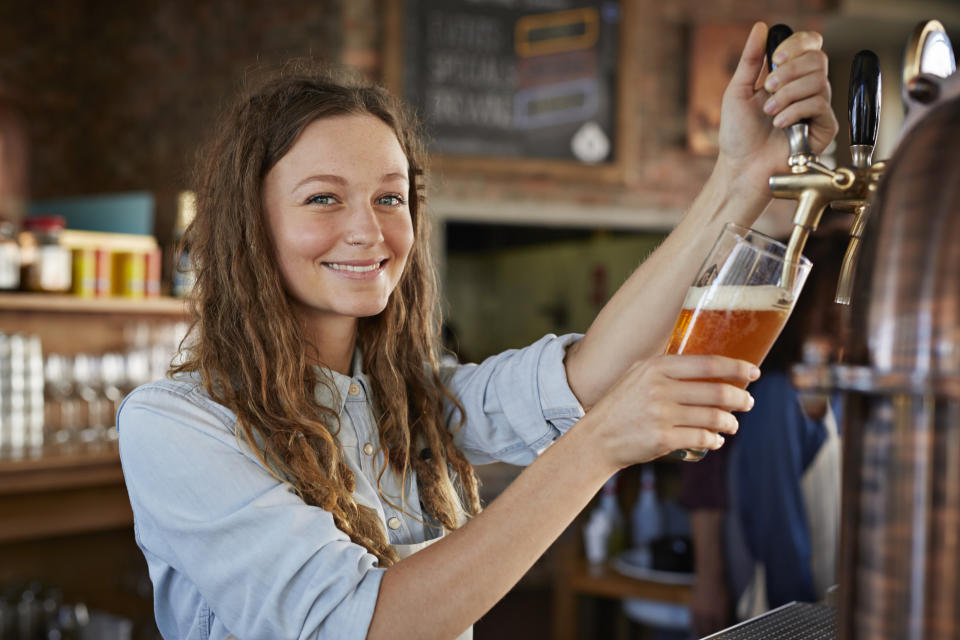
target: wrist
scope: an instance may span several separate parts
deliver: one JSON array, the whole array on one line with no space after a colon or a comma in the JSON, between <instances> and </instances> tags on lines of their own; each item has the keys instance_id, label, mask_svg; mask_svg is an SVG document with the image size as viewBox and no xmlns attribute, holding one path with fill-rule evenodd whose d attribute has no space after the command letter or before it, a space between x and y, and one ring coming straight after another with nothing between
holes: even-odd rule
<instances>
[{"instance_id":1,"label":"wrist","mask_svg":"<svg viewBox=\"0 0 960 640\"><path fill-rule=\"evenodd\" d=\"M713 184L715 190L722 193L722 201L733 208L735 218L730 220L749 227L769 203L772 197L769 190L769 185L764 176L757 176L747 162L737 160L721 152L718 157L708 182Z\"/></svg>"},{"instance_id":2,"label":"wrist","mask_svg":"<svg viewBox=\"0 0 960 640\"><path fill-rule=\"evenodd\" d=\"M562 443L564 447L568 447L575 457L575 463L585 481L604 483L621 469L608 447L610 438L606 438L596 431L602 427L603 419L593 410L585 415L553 445L551 449Z\"/></svg>"}]
</instances>

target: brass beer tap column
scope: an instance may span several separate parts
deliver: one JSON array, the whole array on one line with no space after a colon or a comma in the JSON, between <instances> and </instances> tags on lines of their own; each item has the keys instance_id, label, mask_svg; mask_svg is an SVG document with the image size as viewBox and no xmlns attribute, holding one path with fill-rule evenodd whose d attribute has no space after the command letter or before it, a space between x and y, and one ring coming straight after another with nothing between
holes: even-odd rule
<instances>
[{"instance_id":1,"label":"brass beer tap column","mask_svg":"<svg viewBox=\"0 0 960 640\"><path fill-rule=\"evenodd\" d=\"M848 303L853 271L861 234L869 210L868 195L875 188L882 171L882 164L870 165L870 159L876 138L880 104L880 73L876 55L869 51L861 51L855 58L851 76L850 118L851 128L851 148L855 166L831 169L820 162L809 146L809 123L803 120L786 129L791 153L788 162L791 174L771 176L769 182L772 194L776 198L797 200L797 207L793 220L793 228L786 252L784 269L780 285L791 289L797 273L792 266L797 263L809 236L817 227L826 207L836 202L838 209L856 212L858 216L854 224L856 234L852 233L851 247L848 251L838 289L837 301ZM779 44L793 33L787 25L772 26L768 35L766 50L771 72L776 68L772 63L772 54Z\"/></svg>"}]
</instances>

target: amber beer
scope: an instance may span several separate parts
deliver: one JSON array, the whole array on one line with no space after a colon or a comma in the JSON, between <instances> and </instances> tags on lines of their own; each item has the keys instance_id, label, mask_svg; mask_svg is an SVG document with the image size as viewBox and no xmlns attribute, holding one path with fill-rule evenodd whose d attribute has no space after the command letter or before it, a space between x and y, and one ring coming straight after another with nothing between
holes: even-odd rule
<instances>
[{"instance_id":1,"label":"amber beer","mask_svg":"<svg viewBox=\"0 0 960 640\"><path fill-rule=\"evenodd\" d=\"M759 366L783 328L792 309L792 298L785 290L775 285L714 285L704 287L690 287L666 350L666 354L690 354L721 355L745 360ZM707 453L704 449L687 449L673 452L672 456L687 461L698 461ZM718 379L704 379L713 382L723 382Z\"/></svg>"},{"instance_id":2,"label":"amber beer","mask_svg":"<svg viewBox=\"0 0 960 640\"><path fill-rule=\"evenodd\" d=\"M792 308L792 301L783 289L775 285L746 286L742 285L715 285L708 287L690 287L666 350L666 354L706 354L721 355L748 361L759 366L784 326Z\"/></svg>"},{"instance_id":3,"label":"amber beer","mask_svg":"<svg viewBox=\"0 0 960 640\"><path fill-rule=\"evenodd\" d=\"M667 354L721 355L748 361L759 366L784 326L809 272L812 263L804 257L788 265L785 261L786 245L757 231L727 222L706 258L688 292L666 350ZM700 460L705 450L688 449L672 452L671 456L690 461ZM794 275L789 288L783 287L785 269L790 269Z\"/></svg>"}]
</instances>

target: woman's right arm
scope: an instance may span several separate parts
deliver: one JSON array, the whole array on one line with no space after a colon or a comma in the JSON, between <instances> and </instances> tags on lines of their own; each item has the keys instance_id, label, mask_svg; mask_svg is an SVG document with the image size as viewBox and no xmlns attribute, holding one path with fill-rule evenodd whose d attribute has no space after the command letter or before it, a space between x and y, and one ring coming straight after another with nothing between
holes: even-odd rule
<instances>
[{"instance_id":1,"label":"woman's right arm","mask_svg":"<svg viewBox=\"0 0 960 640\"><path fill-rule=\"evenodd\" d=\"M751 364L718 356L660 356L635 364L595 407L532 463L486 510L473 518L465 526L387 570L382 580L368 638L451 638L464 631L504 596L587 504L608 478L621 468L657 457L677 448L718 448L723 441L717 432L735 433L736 421L729 411L750 409L753 400L747 392L730 384L693 381L706 378L717 378L743 385L760 374Z\"/></svg>"}]
</instances>

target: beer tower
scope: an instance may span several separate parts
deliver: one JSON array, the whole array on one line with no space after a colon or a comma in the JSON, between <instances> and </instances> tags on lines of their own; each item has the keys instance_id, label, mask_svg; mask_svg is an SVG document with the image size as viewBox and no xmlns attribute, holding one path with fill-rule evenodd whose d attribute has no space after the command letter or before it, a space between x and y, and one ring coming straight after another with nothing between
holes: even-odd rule
<instances>
[{"instance_id":1,"label":"beer tower","mask_svg":"<svg viewBox=\"0 0 960 640\"><path fill-rule=\"evenodd\" d=\"M960 281L960 216L945 184L932 186L941 204L931 211L922 210L931 176L949 164L957 153L942 141L942 131L911 124L922 110L928 118L952 116L952 111L935 110L941 79L955 72L955 56L943 26L933 19L916 27L904 57L903 96L909 114L899 146L888 166L871 162L880 104L880 76L875 54L860 51L853 64L849 105L852 166L831 170L820 163L807 143L808 123L798 123L788 129L791 174L770 177L773 195L798 201L788 253L798 257L827 206L856 214L838 288L838 301L851 304L851 326L842 364L831 366L797 366L792 377L798 387L844 393L842 509L838 578L839 637L843 640L960 640ZM707 638L833 638L837 616L831 606L793 602ZM792 32L779 24L771 30L767 45L768 56ZM780 282L790 282L795 275L785 268Z\"/></svg>"},{"instance_id":2,"label":"beer tower","mask_svg":"<svg viewBox=\"0 0 960 640\"><path fill-rule=\"evenodd\" d=\"M851 231L851 242L845 257L837 292L837 301L848 304L853 281L852 277L862 233L869 211L869 199L879 183L884 167L882 162L871 164L879 122L881 80L877 55L865 49L856 54L851 71L849 99L849 130L853 166L831 169L822 164L811 150L808 142L809 124L805 119L787 128L790 151L788 164L792 173L772 176L769 182L773 197L798 200L785 261L787 265L797 262L810 234L816 229L827 206L831 205L839 211L854 212L856 216ZM787 25L778 24L770 28L766 49L771 72L775 67L772 63L772 54L779 44L793 33ZM785 267L781 285L790 286L795 275L789 267Z\"/></svg>"},{"instance_id":3,"label":"beer tower","mask_svg":"<svg viewBox=\"0 0 960 640\"><path fill-rule=\"evenodd\" d=\"M930 191L917 192L915 185L951 158L944 141L919 126L906 131L879 187L874 211L867 223L854 287L850 290L852 323L844 364L831 368L829 385L845 394L841 548L838 570L840 585L840 637L846 640L885 640L890 639L955 640L960 637L960 282L960 218L953 203L927 210L919 204ZM918 25L907 48L904 66L904 101L912 116L937 100L939 84L931 76L953 74L956 65L949 39L938 21Z\"/></svg>"},{"instance_id":4,"label":"beer tower","mask_svg":"<svg viewBox=\"0 0 960 640\"><path fill-rule=\"evenodd\" d=\"M791 174L770 178L774 196L798 200L790 244L798 256L827 206L855 214L836 301L852 304L852 325L843 364L828 368L797 368L798 385L843 391L845 404L841 534L839 561L839 636L844 640L957 640L960 636L960 343L960 252L950 248L960 245L960 219L943 207L931 216L908 205L909 198L891 196L881 178L918 171L896 154L894 164L870 163L876 137L880 78L875 55L860 51L853 64L849 102L852 167L832 171L821 166L806 147L804 126L790 132ZM925 109L939 97L938 85L930 75L947 76L956 69L952 48L941 23L932 20L916 27L904 58L904 102L908 110ZM773 34L768 53L790 33ZM938 140L920 152L934 158ZM879 209L870 216L871 202L876 194Z\"/></svg>"}]
</instances>

